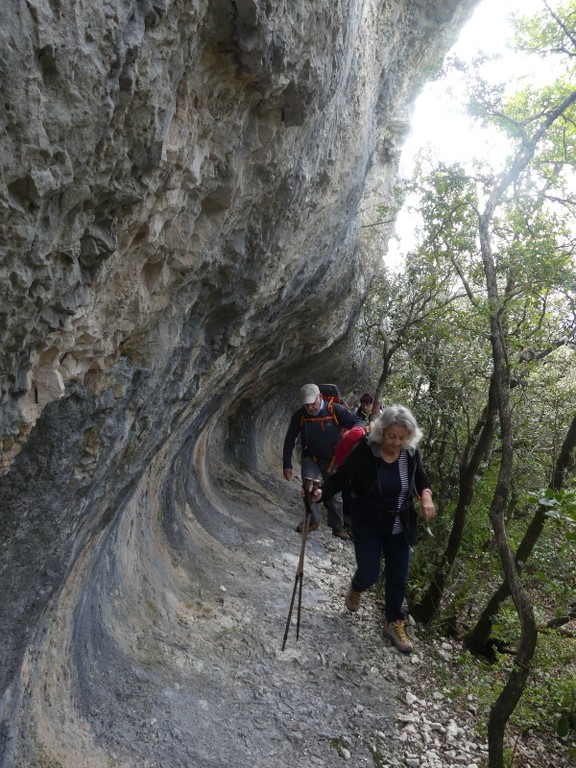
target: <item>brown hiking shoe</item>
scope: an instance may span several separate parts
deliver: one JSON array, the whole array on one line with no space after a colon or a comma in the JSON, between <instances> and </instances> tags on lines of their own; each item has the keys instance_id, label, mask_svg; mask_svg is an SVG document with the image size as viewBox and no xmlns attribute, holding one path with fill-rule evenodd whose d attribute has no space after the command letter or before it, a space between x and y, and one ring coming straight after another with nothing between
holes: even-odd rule
<instances>
[{"instance_id":1,"label":"brown hiking shoe","mask_svg":"<svg viewBox=\"0 0 576 768\"><path fill-rule=\"evenodd\" d=\"M343 528L333 528L332 531L332 535L341 539L349 541L351 538L347 531Z\"/></svg>"},{"instance_id":2,"label":"brown hiking shoe","mask_svg":"<svg viewBox=\"0 0 576 768\"><path fill-rule=\"evenodd\" d=\"M355 612L360 608L361 592L355 591L351 585L345 599L345 604L347 608L350 612Z\"/></svg>"},{"instance_id":3,"label":"brown hiking shoe","mask_svg":"<svg viewBox=\"0 0 576 768\"><path fill-rule=\"evenodd\" d=\"M386 624L385 623L383 631L384 636L391 640L391 641L400 652L407 653L412 652L413 646L411 641L406 632L405 624L404 620L400 619Z\"/></svg>"}]
</instances>

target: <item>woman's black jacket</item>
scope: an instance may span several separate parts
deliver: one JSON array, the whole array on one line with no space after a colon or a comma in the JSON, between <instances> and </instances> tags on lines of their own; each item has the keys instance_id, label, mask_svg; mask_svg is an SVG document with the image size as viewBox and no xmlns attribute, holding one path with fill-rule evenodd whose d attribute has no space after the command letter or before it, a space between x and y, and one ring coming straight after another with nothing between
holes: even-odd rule
<instances>
[{"instance_id":1,"label":"woman's black jacket","mask_svg":"<svg viewBox=\"0 0 576 768\"><path fill-rule=\"evenodd\" d=\"M361 514L364 519L372 519L377 527L378 515L386 512L377 506L379 494L377 479L379 462L381 462L379 445L369 441L365 436L350 452L340 468L328 478L321 488L323 501L349 486L352 492L352 514ZM414 453L407 452L409 479L409 489L403 506L399 511L400 518L404 534L408 542L411 546L416 542L418 530L418 521L414 498L420 495L425 488L431 489L422 462L420 453L417 448Z\"/></svg>"}]
</instances>

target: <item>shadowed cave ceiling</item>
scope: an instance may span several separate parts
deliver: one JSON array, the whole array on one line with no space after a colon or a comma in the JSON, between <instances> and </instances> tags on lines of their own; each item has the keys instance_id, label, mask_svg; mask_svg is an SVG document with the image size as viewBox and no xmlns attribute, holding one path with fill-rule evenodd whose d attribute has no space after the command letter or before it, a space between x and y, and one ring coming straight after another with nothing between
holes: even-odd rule
<instances>
[{"instance_id":1,"label":"shadowed cave ceiling","mask_svg":"<svg viewBox=\"0 0 576 768\"><path fill-rule=\"evenodd\" d=\"M284 601L286 584L272 585L265 604L254 564L269 558L275 541L259 538L261 530L283 531L286 490L281 481L280 452L285 425L300 385L308 380L337 380L344 389L356 386L361 369L351 328L382 251L358 246L363 211L391 199L411 102L474 4L471 0L280 0L273 2L206 0L7 0L0 36L2 102L0 272L1 401L0 422L1 597L0 766L138 766L281 765L227 745L206 705L219 686L200 674L210 659L227 657L221 634ZM164 738L141 732L145 716Z\"/></svg>"}]
</instances>

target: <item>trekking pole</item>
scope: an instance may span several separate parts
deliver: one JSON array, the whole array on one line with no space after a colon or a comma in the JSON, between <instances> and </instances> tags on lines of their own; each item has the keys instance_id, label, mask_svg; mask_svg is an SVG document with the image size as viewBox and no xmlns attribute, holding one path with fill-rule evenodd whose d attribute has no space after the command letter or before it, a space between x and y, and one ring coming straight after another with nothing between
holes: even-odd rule
<instances>
[{"instance_id":1,"label":"trekking pole","mask_svg":"<svg viewBox=\"0 0 576 768\"><path fill-rule=\"evenodd\" d=\"M301 534L302 538L301 549L289 611L286 624L282 646L282 652L285 648L291 622L292 614L297 591L298 591L297 626L296 627L296 640L299 640L300 621L302 601L302 587L305 549L312 511L310 497L312 491L319 486L320 481L307 478L303 478L304 504L305 508Z\"/></svg>"}]
</instances>

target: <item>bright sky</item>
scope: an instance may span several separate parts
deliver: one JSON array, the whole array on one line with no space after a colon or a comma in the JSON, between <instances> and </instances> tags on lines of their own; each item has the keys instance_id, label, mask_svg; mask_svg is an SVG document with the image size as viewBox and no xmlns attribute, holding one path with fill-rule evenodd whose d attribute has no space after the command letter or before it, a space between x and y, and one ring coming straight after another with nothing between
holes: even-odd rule
<instances>
[{"instance_id":1,"label":"bright sky","mask_svg":"<svg viewBox=\"0 0 576 768\"><path fill-rule=\"evenodd\" d=\"M447 161L465 161L473 153L481 156L483 147L486 153L494 152L494 144L502 146L495 132L480 131L465 113L465 105L458 102L458 94L454 86L444 81L435 81L427 84L416 102L412 122L411 134L406 141L400 173L409 174L411 169L411 161L415 153L422 147L429 144L434 148L434 154ZM505 54L507 39L510 35L509 17L514 11L529 15L543 8L542 0L481 0L468 23L462 30L456 43L450 52L462 59L470 59L480 51ZM517 56L509 55L495 67L495 77L500 78L503 66L512 72L536 75L534 68ZM488 76L490 70L484 70L484 75ZM450 93L451 86L455 93Z\"/></svg>"},{"instance_id":2,"label":"bright sky","mask_svg":"<svg viewBox=\"0 0 576 768\"><path fill-rule=\"evenodd\" d=\"M400 174L407 177L411 174L415 154L421 149L429 145L435 157L446 162L464 162L473 156L495 158L506 153L506 140L494 131L480 129L466 114L463 94L458 95L457 85L442 80L428 83L415 103L411 131L406 141L400 166ZM506 42L511 33L508 21L511 13L517 11L526 16L544 8L542 0L481 0L469 21L461 32L449 55L455 55L464 60L473 58L479 51L500 53L506 56L495 68L495 78L500 79L504 68L508 72L528 75L533 81L538 75L533 62L519 56L506 55ZM414 226L414 213L405 208L398 217L397 228L400 242L390 241L388 254L385 259L388 267L399 260L401 254L413 245L412 233ZM489 71L483 69L483 75L489 78ZM551 6L558 5L558 0L552 0Z\"/></svg>"}]
</instances>

